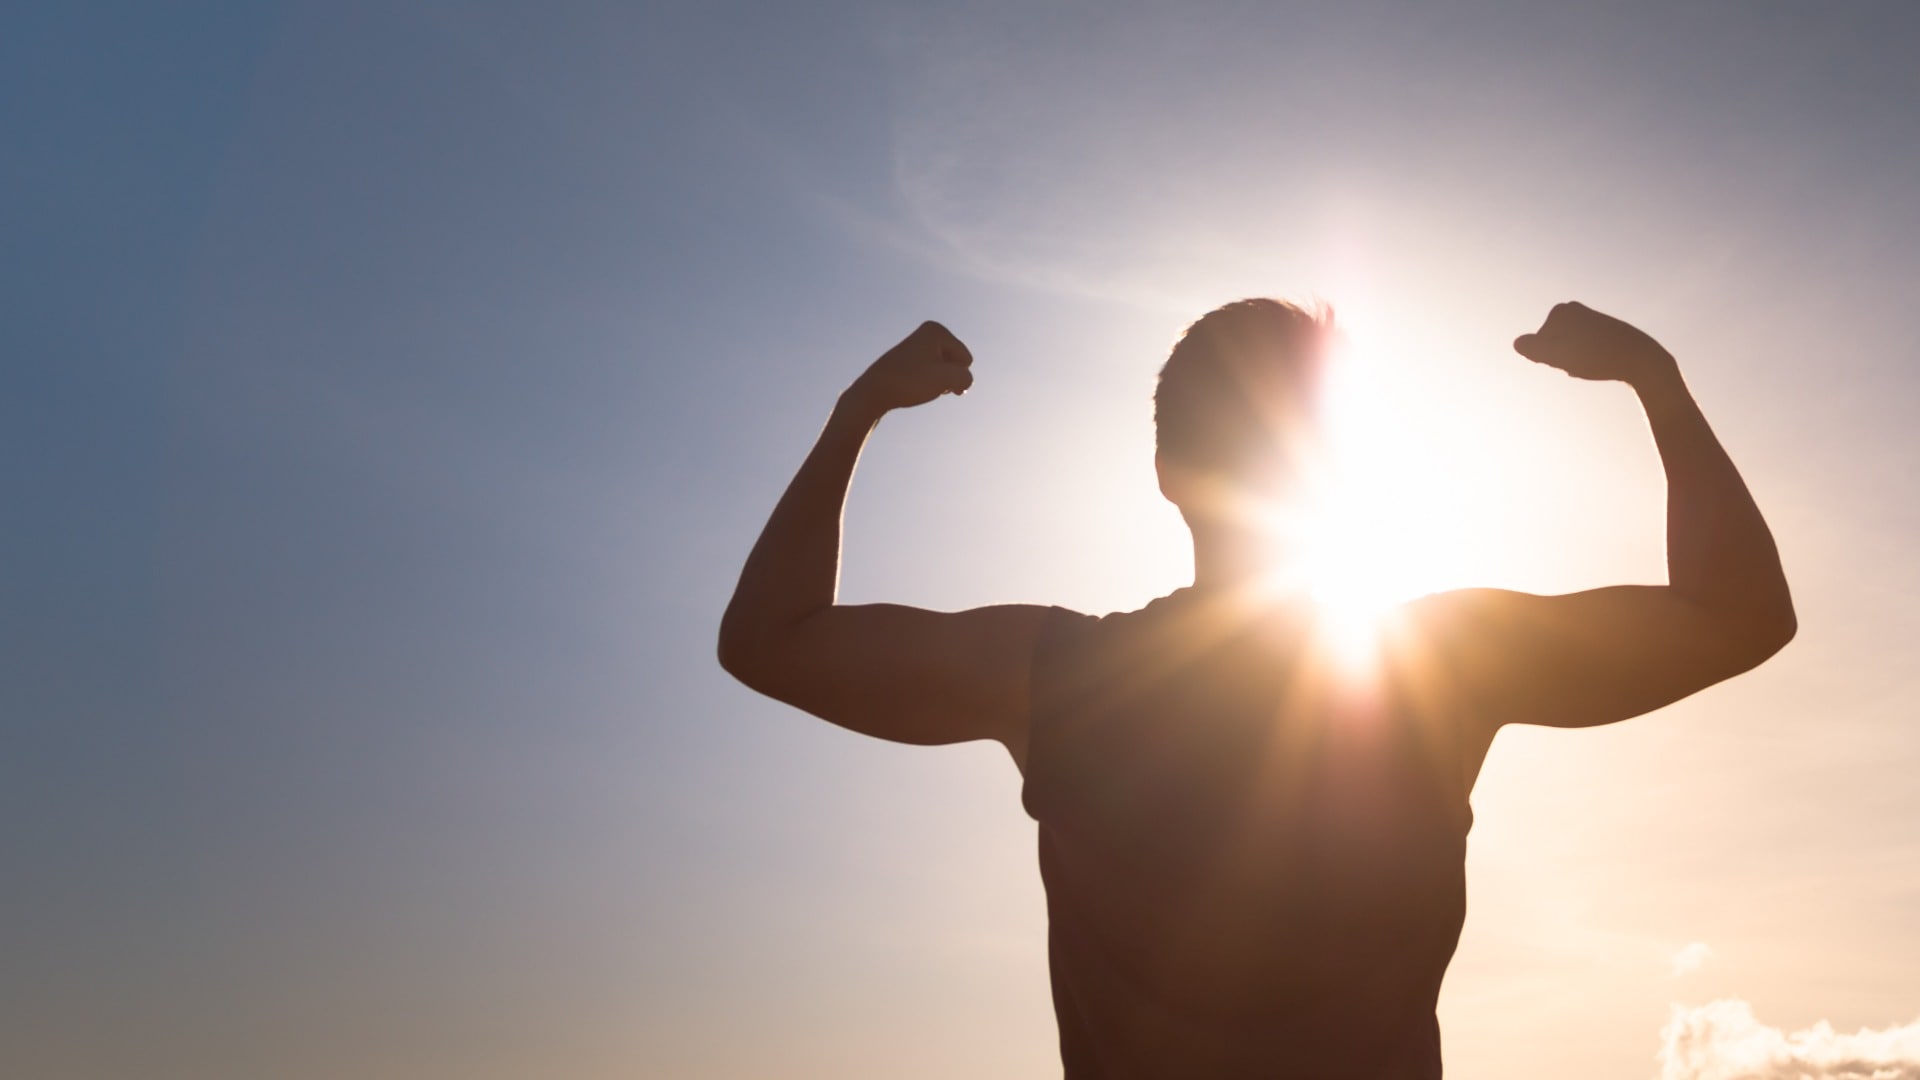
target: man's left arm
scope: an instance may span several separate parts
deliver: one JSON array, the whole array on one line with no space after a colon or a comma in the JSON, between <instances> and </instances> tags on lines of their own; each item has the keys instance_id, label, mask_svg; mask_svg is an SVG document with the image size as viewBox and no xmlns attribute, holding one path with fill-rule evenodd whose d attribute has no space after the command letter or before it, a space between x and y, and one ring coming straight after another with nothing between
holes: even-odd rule
<instances>
[{"instance_id":1,"label":"man's left arm","mask_svg":"<svg viewBox=\"0 0 1920 1080\"><path fill-rule=\"evenodd\" d=\"M1615 586L1554 597L1480 588L1433 595L1409 606L1423 636L1445 652L1445 661L1429 669L1446 675L1489 724L1518 722L1570 727L1606 724L1652 711L1756 666L1783 648L1798 629L1791 598L1773 536L1744 482L1687 389L1672 355L1636 327L1577 304L1562 304L1552 310L1540 331L1518 338L1515 348L1529 358L1582 379L1625 382L1635 390L1645 408L1668 483L1667 537L1669 584L1662 586Z\"/></svg>"}]
</instances>

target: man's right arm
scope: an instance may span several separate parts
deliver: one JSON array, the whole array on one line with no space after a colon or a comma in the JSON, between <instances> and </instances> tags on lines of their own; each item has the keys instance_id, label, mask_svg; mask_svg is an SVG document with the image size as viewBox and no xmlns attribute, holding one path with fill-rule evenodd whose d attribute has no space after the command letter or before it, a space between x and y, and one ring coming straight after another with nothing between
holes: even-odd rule
<instances>
[{"instance_id":1,"label":"man's right arm","mask_svg":"<svg viewBox=\"0 0 1920 1080\"><path fill-rule=\"evenodd\" d=\"M1632 326L1574 303L1556 306L1540 330L1515 341L1521 354L1582 379L1627 381L1645 407L1667 477L1668 585L1617 587L1549 597L1497 590L1462 590L1417 601L1410 612L1430 650L1427 673L1491 723L1519 722L1573 727L1610 723L1651 711L1762 663L1796 634L1796 617L1772 535L1739 474L1712 432L1666 350Z\"/></svg>"},{"instance_id":2,"label":"man's right arm","mask_svg":"<svg viewBox=\"0 0 1920 1080\"><path fill-rule=\"evenodd\" d=\"M721 666L750 688L856 732L902 743L937 745L992 737L1005 744L1017 763L1024 764L1031 656L1048 609L1031 605L1002 605L949 613L889 604L848 605L837 602L843 508L860 451L883 415L963 392L972 384L972 354L946 327L928 321L879 358L843 393L822 434L776 505L747 560L721 623L717 644Z\"/></svg>"}]
</instances>

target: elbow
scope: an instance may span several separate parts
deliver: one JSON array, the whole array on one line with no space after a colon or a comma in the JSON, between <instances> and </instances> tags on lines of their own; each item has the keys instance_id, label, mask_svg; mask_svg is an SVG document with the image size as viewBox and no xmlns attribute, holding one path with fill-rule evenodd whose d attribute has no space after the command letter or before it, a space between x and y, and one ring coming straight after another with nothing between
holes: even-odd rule
<instances>
[{"instance_id":1,"label":"elbow","mask_svg":"<svg viewBox=\"0 0 1920 1080\"><path fill-rule=\"evenodd\" d=\"M1793 640L1797 634L1798 628L1797 617L1790 600L1784 603L1782 612L1775 619L1772 628L1772 635L1769 642L1770 647L1767 654L1769 657L1777 653Z\"/></svg>"},{"instance_id":2,"label":"elbow","mask_svg":"<svg viewBox=\"0 0 1920 1080\"><path fill-rule=\"evenodd\" d=\"M737 679L739 678L743 659L739 646L723 631L718 637L716 652L717 661L723 671Z\"/></svg>"},{"instance_id":3,"label":"elbow","mask_svg":"<svg viewBox=\"0 0 1920 1080\"><path fill-rule=\"evenodd\" d=\"M731 606L721 620L716 642L716 657L722 669L738 681L756 692L782 700L794 681L801 663L803 635L799 632L806 620L791 621L751 610Z\"/></svg>"},{"instance_id":4,"label":"elbow","mask_svg":"<svg viewBox=\"0 0 1920 1080\"><path fill-rule=\"evenodd\" d=\"M1772 605L1769 618L1765 620L1768 632L1767 643L1769 647L1766 655L1770 657L1777 653L1793 640L1798 630L1797 612L1783 575L1777 582L1776 602Z\"/></svg>"},{"instance_id":5,"label":"elbow","mask_svg":"<svg viewBox=\"0 0 1920 1080\"><path fill-rule=\"evenodd\" d=\"M744 684L752 686L754 682L754 672L759 668L757 637L730 609L722 620L717 637L716 655L719 665L725 672Z\"/></svg>"},{"instance_id":6,"label":"elbow","mask_svg":"<svg viewBox=\"0 0 1920 1080\"><path fill-rule=\"evenodd\" d=\"M737 682L758 693L768 693L767 666L759 651L723 634L718 642L717 657L720 667Z\"/></svg>"},{"instance_id":7,"label":"elbow","mask_svg":"<svg viewBox=\"0 0 1920 1080\"><path fill-rule=\"evenodd\" d=\"M1779 605L1774 609L1756 613L1747 620L1741 636L1748 662L1746 666L1750 668L1766 661L1784 649L1797 635L1798 627L1797 616L1790 600L1783 597Z\"/></svg>"},{"instance_id":8,"label":"elbow","mask_svg":"<svg viewBox=\"0 0 1920 1080\"><path fill-rule=\"evenodd\" d=\"M778 698L787 639L778 629L755 621L732 617L730 612L722 621L716 644L716 657L721 668L738 682L759 693Z\"/></svg>"}]
</instances>

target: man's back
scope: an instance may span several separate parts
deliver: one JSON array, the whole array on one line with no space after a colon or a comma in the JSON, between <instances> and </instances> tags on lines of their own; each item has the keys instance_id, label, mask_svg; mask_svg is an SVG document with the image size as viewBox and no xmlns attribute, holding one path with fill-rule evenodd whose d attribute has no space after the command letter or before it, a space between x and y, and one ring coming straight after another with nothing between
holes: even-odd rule
<instances>
[{"instance_id":1,"label":"man's back","mask_svg":"<svg viewBox=\"0 0 1920 1080\"><path fill-rule=\"evenodd\" d=\"M1325 321L1288 304L1254 299L1218 308L1191 326L1171 354L1155 394L1156 473L1193 532L1195 585L1139 611L1098 620L1032 604L941 612L891 604L847 605L836 602L842 508L859 454L879 418L970 387L972 354L945 328L929 322L880 357L846 390L753 548L720 629L720 662L748 686L854 731L915 745L997 739L1025 774L1025 806L1039 822L1062 1053L1070 1076L1438 1077L1440 1065L1434 1002L1464 916L1462 869L1471 785L1496 731L1509 722L1583 728L1648 713L1762 662L1793 638L1797 624L1778 554L1761 514L1664 349L1636 328L1577 304L1561 304L1515 350L1579 379L1625 382L1642 401L1668 481L1668 584L1610 586L1552 597L1485 588L1438 593L1404 605L1367 678L1347 678L1315 649L1303 608L1256 599L1277 576L1273 511L1312 448L1312 393Z\"/></svg>"},{"instance_id":2,"label":"man's back","mask_svg":"<svg viewBox=\"0 0 1920 1080\"><path fill-rule=\"evenodd\" d=\"M1067 1076L1168 1076L1439 1077L1441 1060L1434 1002L1465 913L1463 862L1470 811L1453 716L1397 690L1391 664L1364 674L1341 671L1316 647L1310 620L1299 605L1238 612L1191 589L1137 611L1096 619L1056 610L1049 616L1036 649L1024 802L1040 825L1040 863L1048 899L1052 977Z\"/></svg>"}]
</instances>

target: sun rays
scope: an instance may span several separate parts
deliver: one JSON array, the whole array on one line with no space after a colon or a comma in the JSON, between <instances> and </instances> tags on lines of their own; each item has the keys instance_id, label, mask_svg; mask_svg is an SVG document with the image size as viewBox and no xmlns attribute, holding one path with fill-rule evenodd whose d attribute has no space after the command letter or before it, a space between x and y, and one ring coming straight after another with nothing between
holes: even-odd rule
<instances>
[{"instance_id":1,"label":"sun rays","mask_svg":"<svg viewBox=\"0 0 1920 1080\"><path fill-rule=\"evenodd\" d=\"M1399 604L1447 586L1460 560L1452 529L1433 527L1446 514L1445 493L1431 481L1433 447L1424 443L1410 410L1415 406L1387 382L1392 366L1384 337L1374 327L1347 328L1330 363L1323 405L1324 436L1317 456L1289 507L1267 515L1276 550L1272 590L1307 598L1314 606L1322 640L1333 656L1348 666L1364 666L1373 659L1386 623Z\"/></svg>"}]
</instances>

